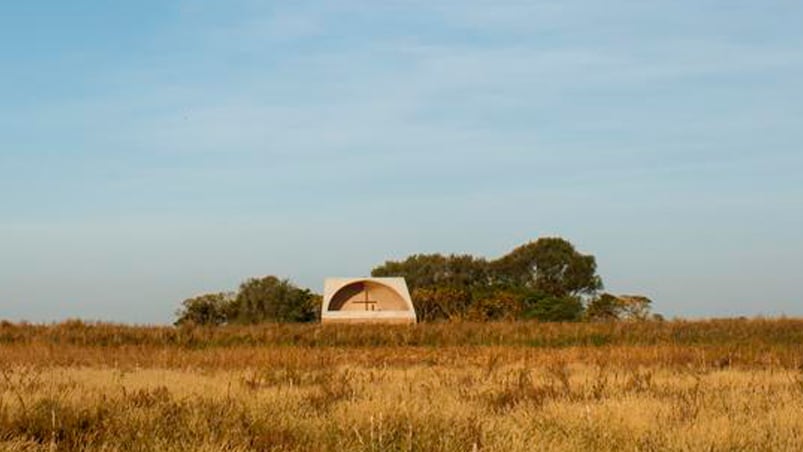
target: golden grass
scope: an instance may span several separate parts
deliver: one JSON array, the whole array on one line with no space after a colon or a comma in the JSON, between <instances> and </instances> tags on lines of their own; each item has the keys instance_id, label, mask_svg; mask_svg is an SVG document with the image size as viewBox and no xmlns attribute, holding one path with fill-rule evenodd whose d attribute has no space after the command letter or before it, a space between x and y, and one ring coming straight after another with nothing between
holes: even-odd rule
<instances>
[{"instance_id":1,"label":"golden grass","mask_svg":"<svg viewBox=\"0 0 803 452\"><path fill-rule=\"evenodd\" d=\"M241 329L174 331L169 329L77 324L45 326L0 325L0 393L0 450L445 450L527 451L532 450L802 450L803 442L803 346L798 340L803 323L791 319L616 325L456 324L448 338L449 325L421 325L411 328L338 328L270 326ZM197 335L194 341L173 341L171 334ZM584 343L592 335L604 335L605 341ZM444 346L427 343L443 334ZM297 346L278 333L296 335ZM109 343L115 334L126 339Z\"/></svg>"}]
</instances>

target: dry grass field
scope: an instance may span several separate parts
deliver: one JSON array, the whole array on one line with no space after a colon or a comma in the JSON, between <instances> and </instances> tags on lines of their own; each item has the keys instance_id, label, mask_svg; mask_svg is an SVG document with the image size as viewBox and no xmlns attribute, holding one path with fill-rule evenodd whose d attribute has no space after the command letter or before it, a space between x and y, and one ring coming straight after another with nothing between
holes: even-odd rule
<instances>
[{"instance_id":1,"label":"dry grass field","mask_svg":"<svg viewBox=\"0 0 803 452\"><path fill-rule=\"evenodd\" d=\"M450 323L409 327L280 325L215 329L138 327L70 322L49 326L0 323L0 450L439 450L450 451L611 450L803 450L803 319L754 319L620 324Z\"/></svg>"}]
</instances>

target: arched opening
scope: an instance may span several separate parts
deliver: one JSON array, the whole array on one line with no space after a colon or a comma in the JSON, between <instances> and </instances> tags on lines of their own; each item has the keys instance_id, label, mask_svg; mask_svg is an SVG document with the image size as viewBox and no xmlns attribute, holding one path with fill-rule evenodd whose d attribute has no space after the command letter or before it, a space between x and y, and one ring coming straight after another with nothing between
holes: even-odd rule
<instances>
[{"instance_id":1,"label":"arched opening","mask_svg":"<svg viewBox=\"0 0 803 452\"><path fill-rule=\"evenodd\" d=\"M408 307L404 299L392 288L377 282L371 281L358 281L347 285L338 290L333 296L328 306L328 311L407 311Z\"/></svg>"}]
</instances>

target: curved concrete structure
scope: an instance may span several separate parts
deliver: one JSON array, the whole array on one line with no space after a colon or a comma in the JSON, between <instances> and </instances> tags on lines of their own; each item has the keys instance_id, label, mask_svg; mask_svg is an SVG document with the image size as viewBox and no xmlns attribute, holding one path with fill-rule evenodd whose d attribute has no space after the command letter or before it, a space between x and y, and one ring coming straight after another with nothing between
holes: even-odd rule
<instances>
[{"instance_id":1,"label":"curved concrete structure","mask_svg":"<svg viewBox=\"0 0 803 452\"><path fill-rule=\"evenodd\" d=\"M323 323L416 323L416 317L415 310L404 278L326 278L324 285L324 293L321 319Z\"/></svg>"}]
</instances>

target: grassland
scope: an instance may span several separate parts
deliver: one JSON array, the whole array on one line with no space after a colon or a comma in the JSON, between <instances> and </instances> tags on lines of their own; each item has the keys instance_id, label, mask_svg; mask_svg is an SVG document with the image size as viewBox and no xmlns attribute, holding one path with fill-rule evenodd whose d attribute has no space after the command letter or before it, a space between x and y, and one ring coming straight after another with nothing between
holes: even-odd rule
<instances>
[{"instance_id":1,"label":"grassland","mask_svg":"<svg viewBox=\"0 0 803 452\"><path fill-rule=\"evenodd\" d=\"M280 325L210 329L200 328L134 327L73 321L55 325L0 324L0 450L449 450L803 450L803 319L754 319L619 324L449 323L409 327Z\"/></svg>"}]
</instances>

